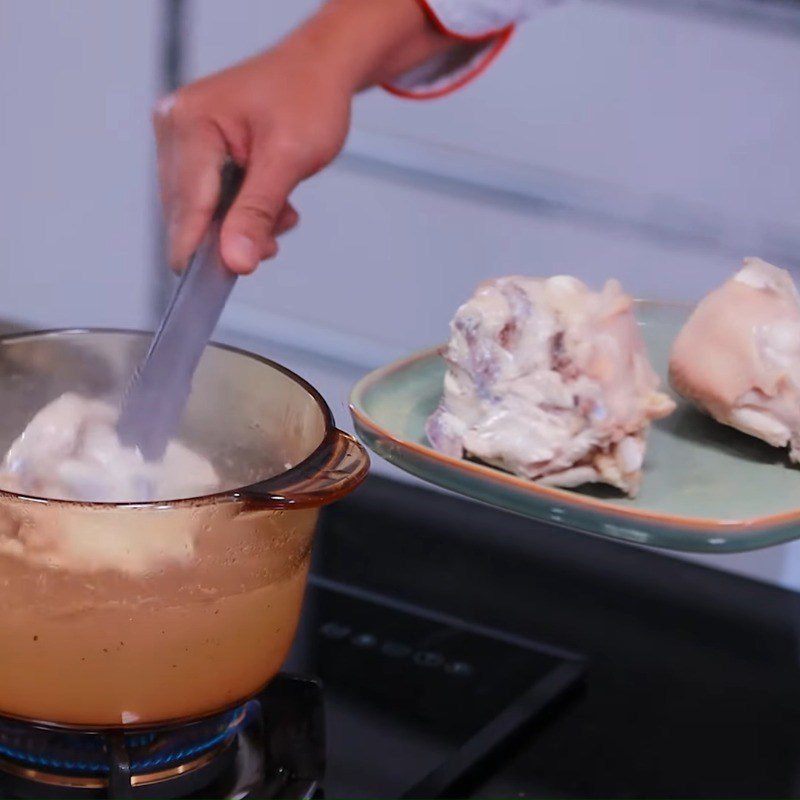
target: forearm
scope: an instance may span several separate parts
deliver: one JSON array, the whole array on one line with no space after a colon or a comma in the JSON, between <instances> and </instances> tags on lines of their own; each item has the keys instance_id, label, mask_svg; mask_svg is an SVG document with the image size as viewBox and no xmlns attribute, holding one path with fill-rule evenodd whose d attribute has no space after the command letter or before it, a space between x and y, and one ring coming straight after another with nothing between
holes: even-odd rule
<instances>
[{"instance_id":1,"label":"forearm","mask_svg":"<svg viewBox=\"0 0 800 800\"><path fill-rule=\"evenodd\" d=\"M329 0L318 12L291 34L280 46L300 52L345 83L350 92L356 92L373 85L389 81L455 45L454 40L435 29L418 0Z\"/></svg>"}]
</instances>

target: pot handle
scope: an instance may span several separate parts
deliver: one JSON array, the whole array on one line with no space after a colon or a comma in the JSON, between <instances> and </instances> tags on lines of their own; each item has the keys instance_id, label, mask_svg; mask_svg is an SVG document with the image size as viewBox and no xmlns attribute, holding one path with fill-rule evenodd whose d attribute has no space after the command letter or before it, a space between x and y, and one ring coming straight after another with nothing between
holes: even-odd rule
<instances>
[{"instance_id":1,"label":"pot handle","mask_svg":"<svg viewBox=\"0 0 800 800\"><path fill-rule=\"evenodd\" d=\"M353 491L364 479L368 472L370 460L366 450L354 437L335 428L322 444L310 457L284 473L242 489L238 493L241 497L276 508L303 508L323 506L337 500Z\"/></svg>"}]
</instances>

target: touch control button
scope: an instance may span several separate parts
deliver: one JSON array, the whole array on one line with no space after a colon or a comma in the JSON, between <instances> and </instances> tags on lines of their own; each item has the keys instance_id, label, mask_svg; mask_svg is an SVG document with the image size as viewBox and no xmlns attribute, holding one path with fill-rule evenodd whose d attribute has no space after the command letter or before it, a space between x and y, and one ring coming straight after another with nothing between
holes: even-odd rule
<instances>
[{"instance_id":1,"label":"touch control button","mask_svg":"<svg viewBox=\"0 0 800 800\"><path fill-rule=\"evenodd\" d=\"M352 642L355 646L366 649L376 647L378 639L373 635L369 633L362 633L352 638Z\"/></svg>"},{"instance_id":2,"label":"touch control button","mask_svg":"<svg viewBox=\"0 0 800 800\"><path fill-rule=\"evenodd\" d=\"M460 661L455 661L445 665L445 671L453 675L464 677L468 677L472 675L474 671L474 669L472 665L466 662Z\"/></svg>"},{"instance_id":3,"label":"touch control button","mask_svg":"<svg viewBox=\"0 0 800 800\"><path fill-rule=\"evenodd\" d=\"M345 638L351 634L351 627L333 621L325 623L321 626L320 631L325 637L333 639L341 639Z\"/></svg>"},{"instance_id":4,"label":"touch control button","mask_svg":"<svg viewBox=\"0 0 800 800\"><path fill-rule=\"evenodd\" d=\"M431 667L433 668L442 666L444 664L445 660L444 656L439 653L428 651L416 651L413 656L413 661L420 666Z\"/></svg>"},{"instance_id":5,"label":"touch control button","mask_svg":"<svg viewBox=\"0 0 800 800\"><path fill-rule=\"evenodd\" d=\"M395 658L405 658L412 654L412 648L405 644L393 641L387 641L381 646L381 651L384 655Z\"/></svg>"}]
</instances>

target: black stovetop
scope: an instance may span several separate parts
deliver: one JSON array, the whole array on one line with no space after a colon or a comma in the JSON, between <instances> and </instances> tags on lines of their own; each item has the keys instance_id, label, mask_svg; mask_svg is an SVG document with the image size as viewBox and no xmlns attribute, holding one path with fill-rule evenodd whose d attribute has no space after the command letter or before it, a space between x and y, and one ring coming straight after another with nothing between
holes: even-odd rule
<instances>
[{"instance_id":1,"label":"black stovetop","mask_svg":"<svg viewBox=\"0 0 800 800\"><path fill-rule=\"evenodd\" d=\"M800 795L800 685L796 621L800 619L800 598L790 592L667 557L657 553L543 525L449 496L372 477L352 497L327 510L316 546L315 571L324 583L339 582L583 654L587 661L585 691L524 737L458 793L481 797L792 797ZM336 775L338 759L349 759L349 773L372 781L377 765L393 761L392 745L380 738L361 737L357 748L338 738L328 725L335 746L328 756L331 776ZM365 677L362 692L345 700L383 714L379 677ZM332 608L312 598L305 611L307 621ZM457 731L464 701L452 695L452 724ZM423 697L407 697L407 715L429 702ZM374 783L373 796L389 796L390 786L382 793ZM340 796L332 785L326 796Z\"/></svg>"}]
</instances>

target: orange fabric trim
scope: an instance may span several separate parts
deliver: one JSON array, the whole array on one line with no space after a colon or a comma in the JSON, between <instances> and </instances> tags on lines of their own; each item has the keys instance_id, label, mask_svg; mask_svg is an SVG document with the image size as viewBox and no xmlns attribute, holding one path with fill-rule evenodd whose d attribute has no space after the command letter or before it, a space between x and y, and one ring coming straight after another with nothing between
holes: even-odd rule
<instances>
[{"instance_id":1,"label":"orange fabric trim","mask_svg":"<svg viewBox=\"0 0 800 800\"><path fill-rule=\"evenodd\" d=\"M475 79L488 68L505 48L514 32L516 26L512 25L497 32L477 38L462 37L454 34L450 34L465 41L478 42L493 36L497 37L497 41L479 61L475 66L468 70L451 83L437 89L404 89L388 84L381 84L382 88L394 95L405 99L422 100L434 99L445 96L458 90ZM426 0L418 0L424 4ZM442 28L445 33L450 33Z\"/></svg>"}]
</instances>

